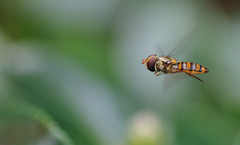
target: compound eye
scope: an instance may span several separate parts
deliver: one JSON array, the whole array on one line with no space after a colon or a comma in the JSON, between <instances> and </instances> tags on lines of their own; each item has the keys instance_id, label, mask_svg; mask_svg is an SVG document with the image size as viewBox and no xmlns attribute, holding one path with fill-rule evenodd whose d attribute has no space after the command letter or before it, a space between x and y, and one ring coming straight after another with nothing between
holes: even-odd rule
<instances>
[{"instance_id":1,"label":"compound eye","mask_svg":"<svg viewBox=\"0 0 240 145\"><path fill-rule=\"evenodd\" d=\"M147 63L147 69L150 71L154 72L155 71L156 57L157 56L153 55L149 57Z\"/></svg>"}]
</instances>

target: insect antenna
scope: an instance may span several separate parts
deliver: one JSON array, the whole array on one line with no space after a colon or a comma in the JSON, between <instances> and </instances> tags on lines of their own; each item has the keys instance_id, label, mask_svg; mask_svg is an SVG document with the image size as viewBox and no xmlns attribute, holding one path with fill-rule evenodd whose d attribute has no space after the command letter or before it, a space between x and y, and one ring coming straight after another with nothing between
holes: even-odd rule
<instances>
[{"instance_id":1,"label":"insect antenna","mask_svg":"<svg viewBox=\"0 0 240 145\"><path fill-rule=\"evenodd\" d=\"M146 59L144 60L142 60L142 64L145 64L146 63Z\"/></svg>"}]
</instances>

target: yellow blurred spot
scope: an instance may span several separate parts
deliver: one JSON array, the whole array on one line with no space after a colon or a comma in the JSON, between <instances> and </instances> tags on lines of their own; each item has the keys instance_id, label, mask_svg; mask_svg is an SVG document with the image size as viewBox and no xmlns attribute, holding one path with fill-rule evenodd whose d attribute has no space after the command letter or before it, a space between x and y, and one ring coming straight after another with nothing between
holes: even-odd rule
<instances>
[{"instance_id":1,"label":"yellow blurred spot","mask_svg":"<svg viewBox=\"0 0 240 145\"><path fill-rule=\"evenodd\" d=\"M158 115L159 114L157 114L151 111L146 110L139 112L132 117L129 122L128 131L128 137L130 145L166 145L166 139L165 137L167 133L165 129L166 128L165 126Z\"/></svg>"}]
</instances>

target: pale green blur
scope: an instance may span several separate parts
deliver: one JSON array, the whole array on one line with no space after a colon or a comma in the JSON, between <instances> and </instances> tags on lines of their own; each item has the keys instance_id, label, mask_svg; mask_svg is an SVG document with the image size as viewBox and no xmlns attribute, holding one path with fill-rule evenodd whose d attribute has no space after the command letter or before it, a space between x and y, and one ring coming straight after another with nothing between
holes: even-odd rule
<instances>
[{"instance_id":1,"label":"pale green blur","mask_svg":"<svg viewBox=\"0 0 240 145\"><path fill-rule=\"evenodd\" d=\"M239 63L240 53L240 3L221 0L200 1L202 0L159 1L97 0L0 0L0 145L58 145L62 144L71 145L240 145L240 67ZM186 75L162 75L157 77L140 63L151 54L166 55L176 46L180 46L172 57L180 61L186 61L198 63L209 69L209 73L196 75L205 81L205 84ZM185 39L184 38L195 29L193 34Z\"/></svg>"}]
</instances>

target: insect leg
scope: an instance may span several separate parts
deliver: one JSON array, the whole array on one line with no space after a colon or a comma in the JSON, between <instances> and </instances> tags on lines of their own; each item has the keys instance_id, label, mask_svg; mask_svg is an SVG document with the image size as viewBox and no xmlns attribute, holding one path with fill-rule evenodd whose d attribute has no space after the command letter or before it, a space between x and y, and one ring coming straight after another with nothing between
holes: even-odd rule
<instances>
[{"instance_id":1,"label":"insect leg","mask_svg":"<svg viewBox=\"0 0 240 145\"><path fill-rule=\"evenodd\" d=\"M156 76L162 75L161 74L161 73L157 73Z\"/></svg>"},{"instance_id":2,"label":"insect leg","mask_svg":"<svg viewBox=\"0 0 240 145\"><path fill-rule=\"evenodd\" d=\"M161 75L163 73L159 71L155 71L154 74L157 76Z\"/></svg>"},{"instance_id":3,"label":"insect leg","mask_svg":"<svg viewBox=\"0 0 240 145\"><path fill-rule=\"evenodd\" d=\"M195 78L201 81L201 82L205 82L196 76L190 73L185 73L188 74L190 76Z\"/></svg>"}]
</instances>

